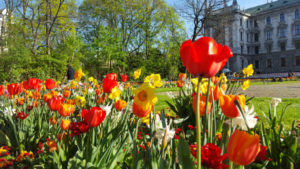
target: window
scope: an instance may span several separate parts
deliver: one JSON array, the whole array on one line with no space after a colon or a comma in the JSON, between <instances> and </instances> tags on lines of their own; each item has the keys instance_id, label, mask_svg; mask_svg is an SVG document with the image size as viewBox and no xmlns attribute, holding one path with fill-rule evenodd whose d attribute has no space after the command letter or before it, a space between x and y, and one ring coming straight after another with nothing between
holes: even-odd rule
<instances>
[{"instance_id":1,"label":"window","mask_svg":"<svg viewBox=\"0 0 300 169\"><path fill-rule=\"evenodd\" d=\"M267 31L267 40L272 40L272 31Z\"/></svg>"},{"instance_id":2,"label":"window","mask_svg":"<svg viewBox=\"0 0 300 169\"><path fill-rule=\"evenodd\" d=\"M286 65L286 58L281 58L281 67L285 67Z\"/></svg>"},{"instance_id":3,"label":"window","mask_svg":"<svg viewBox=\"0 0 300 169\"><path fill-rule=\"evenodd\" d=\"M249 20L247 20L247 29L249 25Z\"/></svg>"},{"instance_id":4,"label":"window","mask_svg":"<svg viewBox=\"0 0 300 169\"><path fill-rule=\"evenodd\" d=\"M247 47L247 54L250 54L250 47Z\"/></svg>"},{"instance_id":5,"label":"window","mask_svg":"<svg viewBox=\"0 0 300 169\"><path fill-rule=\"evenodd\" d=\"M271 48L272 50L271 45L267 45L266 48L267 53L270 54L271 52Z\"/></svg>"},{"instance_id":6,"label":"window","mask_svg":"<svg viewBox=\"0 0 300 169\"><path fill-rule=\"evenodd\" d=\"M297 10L295 10L295 17L296 19L300 19L300 12L297 8Z\"/></svg>"},{"instance_id":7,"label":"window","mask_svg":"<svg viewBox=\"0 0 300 169\"><path fill-rule=\"evenodd\" d=\"M243 41L243 32L240 32L240 41Z\"/></svg>"},{"instance_id":8,"label":"window","mask_svg":"<svg viewBox=\"0 0 300 169\"><path fill-rule=\"evenodd\" d=\"M243 19L241 17L240 21L240 25L242 28Z\"/></svg>"},{"instance_id":9,"label":"window","mask_svg":"<svg viewBox=\"0 0 300 169\"><path fill-rule=\"evenodd\" d=\"M280 45L281 51L285 51L286 49L286 44L284 42L280 43Z\"/></svg>"},{"instance_id":10,"label":"window","mask_svg":"<svg viewBox=\"0 0 300 169\"><path fill-rule=\"evenodd\" d=\"M255 46L255 54L259 54L259 46Z\"/></svg>"},{"instance_id":11,"label":"window","mask_svg":"<svg viewBox=\"0 0 300 169\"><path fill-rule=\"evenodd\" d=\"M242 60L242 69L244 66L244 60Z\"/></svg>"},{"instance_id":12,"label":"window","mask_svg":"<svg viewBox=\"0 0 300 169\"><path fill-rule=\"evenodd\" d=\"M266 22L269 26L271 23L271 19L269 15L266 19Z\"/></svg>"},{"instance_id":13,"label":"window","mask_svg":"<svg viewBox=\"0 0 300 169\"><path fill-rule=\"evenodd\" d=\"M286 37L286 28L280 28L279 31L279 35L282 39L282 37Z\"/></svg>"},{"instance_id":14,"label":"window","mask_svg":"<svg viewBox=\"0 0 300 169\"><path fill-rule=\"evenodd\" d=\"M241 47L241 54L243 54L243 49L244 49L242 44Z\"/></svg>"},{"instance_id":15,"label":"window","mask_svg":"<svg viewBox=\"0 0 300 169\"><path fill-rule=\"evenodd\" d=\"M247 32L247 42L249 42L249 34Z\"/></svg>"},{"instance_id":16,"label":"window","mask_svg":"<svg viewBox=\"0 0 300 169\"><path fill-rule=\"evenodd\" d=\"M267 66L268 68L272 68L272 59L267 59Z\"/></svg>"},{"instance_id":17,"label":"window","mask_svg":"<svg viewBox=\"0 0 300 169\"><path fill-rule=\"evenodd\" d=\"M257 33L255 33L255 42L258 42L259 40L259 34Z\"/></svg>"},{"instance_id":18,"label":"window","mask_svg":"<svg viewBox=\"0 0 300 169\"><path fill-rule=\"evenodd\" d=\"M296 35L300 35L300 25L296 25L295 28L295 33Z\"/></svg>"},{"instance_id":19,"label":"window","mask_svg":"<svg viewBox=\"0 0 300 169\"><path fill-rule=\"evenodd\" d=\"M300 49L300 40L296 40L295 43L295 47L296 49Z\"/></svg>"},{"instance_id":20,"label":"window","mask_svg":"<svg viewBox=\"0 0 300 169\"><path fill-rule=\"evenodd\" d=\"M299 66L300 66L300 56L296 56L296 65Z\"/></svg>"},{"instance_id":21,"label":"window","mask_svg":"<svg viewBox=\"0 0 300 169\"><path fill-rule=\"evenodd\" d=\"M254 27L258 27L257 20L254 20Z\"/></svg>"},{"instance_id":22,"label":"window","mask_svg":"<svg viewBox=\"0 0 300 169\"><path fill-rule=\"evenodd\" d=\"M281 13L280 16L280 22L284 22L285 21L285 17L284 13Z\"/></svg>"},{"instance_id":23,"label":"window","mask_svg":"<svg viewBox=\"0 0 300 169\"><path fill-rule=\"evenodd\" d=\"M259 60L255 60L255 69L259 69ZM299 62L300 62L300 58L299 58ZM299 64L300 64L300 63Z\"/></svg>"}]
</instances>

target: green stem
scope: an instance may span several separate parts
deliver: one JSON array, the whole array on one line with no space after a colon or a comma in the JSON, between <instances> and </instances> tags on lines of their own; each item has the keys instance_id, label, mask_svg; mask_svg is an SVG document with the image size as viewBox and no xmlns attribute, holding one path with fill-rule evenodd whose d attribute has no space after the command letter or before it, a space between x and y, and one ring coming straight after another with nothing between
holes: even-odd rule
<instances>
[{"instance_id":1,"label":"green stem","mask_svg":"<svg viewBox=\"0 0 300 169\"><path fill-rule=\"evenodd\" d=\"M231 130L233 130L232 127L233 126L232 123L232 119L230 119L230 136L231 136L233 131ZM233 163L230 159L229 162L229 169L233 169Z\"/></svg>"},{"instance_id":2,"label":"green stem","mask_svg":"<svg viewBox=\"0 0 300 169\"><path fill-rule=\"evenodd\" d=\"M200 76L199 75L198 80L197 92L196 103L196 118L197 134L197 158L198 156L197 161L197 169L201 169L201 126L200 109L200 89L202 77Z\"/></svg>"}]
</instances>

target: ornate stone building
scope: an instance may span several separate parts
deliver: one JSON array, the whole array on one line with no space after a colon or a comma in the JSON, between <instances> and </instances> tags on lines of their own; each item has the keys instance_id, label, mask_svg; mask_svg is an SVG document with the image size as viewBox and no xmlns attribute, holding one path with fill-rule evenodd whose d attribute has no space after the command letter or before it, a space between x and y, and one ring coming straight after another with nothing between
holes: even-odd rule
<instances>
[{"instance_id":1,"label":"ornate stone building","mask_svg":"<svg viewBox=\"0 0 300 169\"><path fill-rule=\"evenodd\" d=\"M224 8L214 12L214 18L206 25L205 34L217 38L217 41L227 45L232 49L234 56L229 61L226 67L235 72L238 72L249 64L253 64L255 70L259 73L295 72L300 71L300 0L278 0L244 10L241 9L236 0L233 0L232 6L225 6Z\"/></svg>"}]
</instances>

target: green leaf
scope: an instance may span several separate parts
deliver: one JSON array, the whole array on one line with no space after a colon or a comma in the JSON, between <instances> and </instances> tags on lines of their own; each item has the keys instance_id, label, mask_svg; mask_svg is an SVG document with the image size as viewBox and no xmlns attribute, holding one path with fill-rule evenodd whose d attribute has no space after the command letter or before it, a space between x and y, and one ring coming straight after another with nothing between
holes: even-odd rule
<instances>
[{"instance_id":1,"label":"green leaf","mask_svg":"<svg viewBox=\"0 0 300 169\"><path fill-rule=\"evenodd\" d=\"M181 168L186 169L184 168L188 169L192 169L195 168L195 165L191 157L190 149L188 144L185 139L181 136L180 136L178 148L178 154L179 164Z\"/></svg>"}]
</instances>

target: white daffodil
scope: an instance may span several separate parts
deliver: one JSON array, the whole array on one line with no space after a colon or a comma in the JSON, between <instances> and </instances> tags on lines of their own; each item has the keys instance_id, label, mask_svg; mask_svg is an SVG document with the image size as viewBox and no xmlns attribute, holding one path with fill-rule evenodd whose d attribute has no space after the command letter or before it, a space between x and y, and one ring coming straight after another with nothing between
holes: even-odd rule
<instances>
[{"instance_id":1,"label":"white daffodil","mask_svg":"<svg viewBox=\"0 0 300 169\"><path fill-rule=\"evenodd\" d=\"M4 112L3 110L4 115L9 116L13 116L16 112L15 108L14 110L10 105L9 107L5 107Z\"/></svg>"},{"instance_id":2,"label":"white daffodil","mask_svg":"<svg viewBox=\"0 0 300 169\"><path fill-rule=\"evenodd\" d=\"M100 105L100 108L106 111L106 116L108 116L110 114L112 107L113 104L109 105L110 104L106 105Z\"/></svg>"},{"instance_id":3,"label":"white daffodil","mask_svg":"<svg viewBox=\"0 0 300 169\"><path fill-rule=\"evenodd\" d=\"M186 79L184 83L184 87L187 91L188 90L192 89L193 85L192 87L192 83L190 79Z\"/></svg>"},{"instance_id":4,"label":"white daffodil","mask_svg":"<svg viewBox=\"0 0 300 169\"><path fill-rule=\"evenodd\" d=\"M88 93L94 93L94 89L93 88L89 88L88 91Z\"/></svg>"},{"instance_id":5,"label":"white daffodil","mask_svg":"<svg viewBox=\"0 0 300 169\"><path fill-rule=\"evenodd\" d=\"M271 102L274 107L275 107L280 103L282 102L282 99L280 98L272 98L272 102Z\"/></svg>"},{"instance_id":6,"label":"white daffodil","mask_svg":"<svg viewBox=\"0 0 300 169\"><path fill-rule=\"evenodd\" d=\"M245 105L245 110L244 114L245 116L245 120L242 115L240 114L241 115L237 117L232 119L233 126L237 126L243 130L248 130L247 126L246 125L245 121L246 119L247 121L248 126L251 130L251 128L254 128L257 122L257 118L255 118L256 114L254 111L254 107L253 105L249 111L248 106Z\"/></svg>"},{"instance_id":7,"label":"white daffodil","mask_svg":"<svg viewBox=\"0 0 300 169\"><path fill-rule=\"evenodd\" d=\"M155 137L158 139L158 143L161 144L162 144L163 139L166 133L166 138L168 143L172 138L173 140L175 133L175 129L170 129L170 127L172 123L172 121L169 122L169 124L166 124L166 128L163 127L163 124L159 115L156 115L155 121L156 129Z\"/></svg>"}]
</instances>

